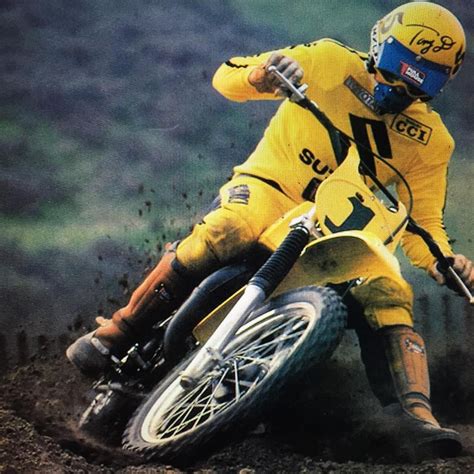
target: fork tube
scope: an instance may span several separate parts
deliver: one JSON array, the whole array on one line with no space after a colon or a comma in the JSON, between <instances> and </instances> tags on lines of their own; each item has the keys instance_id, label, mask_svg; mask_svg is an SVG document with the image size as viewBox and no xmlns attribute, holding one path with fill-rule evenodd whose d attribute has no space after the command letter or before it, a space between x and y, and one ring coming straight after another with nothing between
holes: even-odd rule
<instances>
[{"instance_id":1,"label":"fork tube","mask_svg":"<svg viewBox=\"0 0 474 474\"><path fill-rule=\"evenodd\" d=\"M223 321L181 375L180 383L183 388L188 389L193 387L212 362L218 360L222 357L221 352L226 346L253 310L260 306L286 276L309 241L310 228L314 226L314 222L307 218L292 229L282 243L250 281L242 296Z\"/></svg>"},{"instance_id":2,"label":"fork tube","mask_svg":"<svg viewBox=\"0 0 474 474\"><path fill-rule=\"evenodd\" d=\"M207 369L208 364L219 358L220 352L234 335L238 328L242 325L253 310L263 303L265 299L265 292L258 286L249 284L241 297L223 321L188 366L181 374L180 383L183 388L188 389L194 387L201 375Z\"/></svg>"}]
</instances>

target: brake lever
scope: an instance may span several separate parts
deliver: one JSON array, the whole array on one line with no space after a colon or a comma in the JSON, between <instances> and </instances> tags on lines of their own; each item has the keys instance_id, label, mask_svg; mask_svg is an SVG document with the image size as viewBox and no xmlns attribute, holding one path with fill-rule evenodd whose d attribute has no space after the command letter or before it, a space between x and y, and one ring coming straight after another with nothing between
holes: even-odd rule
<instances>
[{"instance_id":1,"label":"brake lever","mask_svg":"<svg viewBox=\"0 0 474 474\"><path fill-rule=\"evenodd\" d=\"M275 74L284 84L290 93L288 97L291 102L297 102L307 100L305 92L308 88L308 84L294 84L279 71L274 65L268 67L268 72Z\"/></svg>"},{"instance_id":2,"label":"brake lever","mask_svg":"<svg viewBox=\"0 0 474 474\"><path fill-rule=\"evenodd\" d=\"M450 266L448 269L449 276L453 278L456 282L461 291L462 291L468 300L470 305L474 305L474 297L471 292L469 288L467 286L454 269Z\"/></svg>"},{"instance_id":3,"label":"brake lever","mask_svg":"<svg viewBox=\"0 0 474 474\"><path fill-rule=\"evenodd\" d=\"M436 266L439 271L447 278L451 278L454 282L460 291L460 292L464 294L469 302L469 304L474 305L474 297L468 287L458 274L454 269L452 262L450 257L445 257L445 261L441 262L439 260Z\"/></svg>"}]
</instances>

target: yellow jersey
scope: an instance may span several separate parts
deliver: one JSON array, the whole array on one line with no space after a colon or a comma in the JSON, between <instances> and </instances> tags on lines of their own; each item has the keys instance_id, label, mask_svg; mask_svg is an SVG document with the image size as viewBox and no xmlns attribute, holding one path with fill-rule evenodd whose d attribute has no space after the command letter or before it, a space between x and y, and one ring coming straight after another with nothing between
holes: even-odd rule
<instances>
[{"instance_id":1,"label":"yellow jersey","mask_svg":"<svg viewBox=\"0 0 474 474\"><path fill-rule=\"evenodd\" d=\"M383 157L404 176L412 191L413 197L412 217L423 227L431 233L446 255L452 254L442 220L446 194L448 163L454 149L454 141L437 113L424 103L416 101L401 113L378 115L374 108L373 92L375 85L373 75L368 72L366 66L367 56L331 39L323 39L315 42L283 48L279 52L298 61L304 72L303 80L308 86L306 95L313 100L338 128L361 144L357 150L362 160L374 171L381 182L386 185L394 184L401 201L408 207L408 192L397 174L390 168L372 156L370 149ZM234 168L236 174L249 174L277 182L285 194L297 203L314 198L315 187L338 167L327 130L306 110L288 100L283 100L253 152L244 163ZM228 99L236 101L280 99L269 93L260 93L247 81L251 70L265 62L272 52L267 52L250 57L234 57L220 66L213 77L213 86ZM414 265L427 269L435 260L420 237L406 232L402 240L403 249Z\"/></svg>"}]
</instances>

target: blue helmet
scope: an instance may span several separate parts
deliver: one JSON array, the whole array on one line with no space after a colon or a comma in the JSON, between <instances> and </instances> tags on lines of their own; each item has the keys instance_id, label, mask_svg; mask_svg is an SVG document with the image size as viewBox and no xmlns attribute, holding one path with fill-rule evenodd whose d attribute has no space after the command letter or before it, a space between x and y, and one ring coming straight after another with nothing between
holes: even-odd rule
<instances>
[{"instance_id":1,"label":"blue helmet","mask_svg":"<svg viewBox=\"0 0 474 474\"><path fill-rule=\"evenodd\" d=\"M441 6L428 2L413 2L399 7L380 20L372 29L369 62L378 83L374 91L374 98L380 113L398 113L410 105L416 99L427 101L439 94L447 82L458 72L465 55L465 36L461 25L454 15Z\"/></svg>"}]
</instances>

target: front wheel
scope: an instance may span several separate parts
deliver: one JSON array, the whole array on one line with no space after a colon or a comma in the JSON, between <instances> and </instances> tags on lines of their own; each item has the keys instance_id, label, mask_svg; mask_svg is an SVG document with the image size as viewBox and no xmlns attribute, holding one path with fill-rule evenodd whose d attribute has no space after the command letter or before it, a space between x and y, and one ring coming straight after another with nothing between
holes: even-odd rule
<instances>
[{"instance_id":1,"label":"front wheel","mask_svg":"<svg viewBox=\"0 0 474 474\"><path fill-rule=\"evenodd\" d=\"M125 448L149 457L154 456L169 460L193 458L206 447L210 447L218 438L221 443L225 434L230 435L239 431L269 408L270 403L288 383L316 364L329 357L341 339L346 322L347 313L339 296L331 288L305 287L278 296L253 313L249 322L242 326L223 352L223 358L211 368L191 390L184 390L180 384L180 373L189 363L194 354L171 372L167 378L161 382L138 409L130 421L123 437L123 444Z\"/></svg>"}]
</instances>

